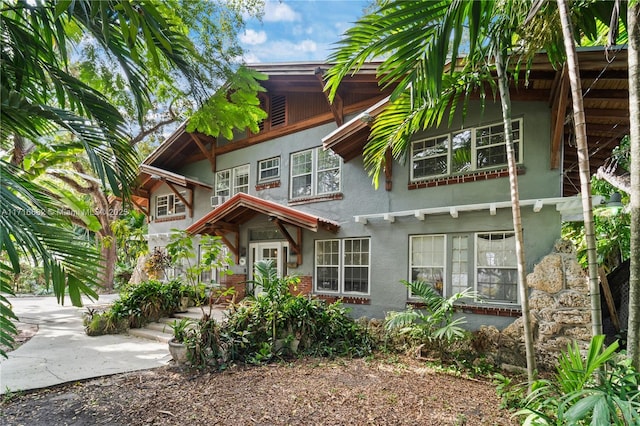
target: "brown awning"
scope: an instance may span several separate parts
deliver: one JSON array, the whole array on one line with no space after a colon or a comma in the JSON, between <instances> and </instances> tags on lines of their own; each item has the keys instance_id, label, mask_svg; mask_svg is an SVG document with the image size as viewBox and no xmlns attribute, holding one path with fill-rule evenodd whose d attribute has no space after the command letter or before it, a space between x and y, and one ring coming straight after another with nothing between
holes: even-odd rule
<instances>
[{"instance_id":1,"label":"brown awning","mask_svg":"<svg viewBox=\"0 0 640 426\"><path fill-rule=\"evenodd\" d=\"M208 230L221 229L227 229L231 230L248 221L258 214L263 214L267 216L273 221L277 221L315 232L322 228L335 233L339 228L339 223L306 213L243 193L239 193L217 207L209 213L187 228L187 232L193 234L207 233Z\"/></svg>"}]
</instances>

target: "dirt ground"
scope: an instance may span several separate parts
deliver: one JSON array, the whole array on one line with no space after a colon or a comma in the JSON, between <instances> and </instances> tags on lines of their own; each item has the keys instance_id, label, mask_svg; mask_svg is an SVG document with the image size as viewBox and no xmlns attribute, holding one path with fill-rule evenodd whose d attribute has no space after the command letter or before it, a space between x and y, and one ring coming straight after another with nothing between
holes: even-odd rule
<instances>
[{"instance_id":1,"label":"dirt ground","mask_svg":"<svg viewBox=\"0 0 640 426\"><path fill-rule=\"evenodd\" d=\"M434 370L415 358L385 355L364 359L341 359L333 360L308 358L289 363L279 363L266 366L236 366L224 372L202 372L171 366L156 369L110 376L23 393L5 395L0 405L0 424L4 426L15 425L33 426L152 425L199 424L220 425L490 425L517 425L508 412L499 408L500 401L490 381L462 377ZM38 330L24 325L17 340L21 345Z\"/></svg>"}]
</instances>

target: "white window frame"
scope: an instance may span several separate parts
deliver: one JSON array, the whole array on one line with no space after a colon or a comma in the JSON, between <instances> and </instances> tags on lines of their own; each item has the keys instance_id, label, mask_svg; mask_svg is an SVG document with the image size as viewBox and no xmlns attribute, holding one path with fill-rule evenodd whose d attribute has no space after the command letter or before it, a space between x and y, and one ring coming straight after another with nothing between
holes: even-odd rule
<instances>
[{"instance_id":1,"label":"white window frame","mask_svg":"<svg viewBox=\"0 0 640 426\"><path fill-rule=\"evenodd\" d=\"M289 193L290 199L296 199L333 194L341 192L342 184L342 159L336 154L329 150L322 152L323 147L318 147L311 149L292 153L290 159L290 174ZM329 172L337 170L337 189L334 191L320 191L319 187L320 181L318 177L320 174ZM301 195L294 194L294 179L304 176L310 176L310 188L309 193ZM300 173L294 174L295 162L296 158L307 155L311 154L311 169ZM333 157L337 160L337 166L331 167L321 168L320 161L322 155L329 155Z\"/></svg>"},{"instance_id":2,"label":"white window frame","mask_svg":"<svg viewBox=\"0 0 640 426\"><path fill-rule=\"evenodd\" d=\"M434 269L441 268L442 270L440 280L432 283L430 280L422 280L425 282L432 285L432 287L442 295L446 297L448 296L447 281L448 272L447 268L448 254L447 245L448 239L446 234L421 234L417 235L411 235L409 239L409 276L411 281L413 281L413 269ZM428 238L433 239L438 238L442 238L442 246L440 247L442 254L442 264L436 264L432 257L429 262L422 261L419 263L415 262L414 255L414 246L418 239L426 239ZM409 298L416 298L409 289ZM436 241L432 241L432 246Z\"/></svg>"},{"instance_id":3,"label":"white window frame","mask_svg":"<svg viewBox=\"0 0 640 426\"><path fill-rule=\"evenodd\" d=\"M215 195L220 196L232 196L240 192L249 193L250 172L250 168L249 164L243 165L228 169L223 170L216 172L216 178ZM241 185L238 184L238 179L242 178L246 174L246 182ZM244 187L245 191L242 190Z\"/></svg>"},{"instance_id":4,"label":"white window frame","mask_svg":"<svg viewBox=\"0 0 640 426\"><path fill-rule=\"evenodd\" d=\"M515 243L515 238L513 247L511 251L513 252L512 264L507 265L497 260L491 265L480 265L479 258L479 245L478 243L480 235L502 235L504 240L507 235L515 237L515 233L512 231L489 231L487 232L475 232L474 237L474 289L482 300L488 303L492 303L515 304L519 303L519 294L517 280L517 261ZM478 277L480 269L489 269L510 270L514 271L514 280L513 287L515 295L515 300L495 299L491 299L483 298L479 286L479 281Z\"/></svg>"},{"instance_id":5,"label":"white window frame","mask_svg":"<svg viewBox=\"0 0 640 426\"><path fill-rule=\"evenodd\" d=\"M162 218L178 216L186 213L186 205L173 193L168 194L157 195L155 199L155 208L156 218ZM160 214L159 211L161 201L166 199L167 214ZM180 191L180 196L186 197L186 191ZM165 205L163 201L163 208Z\"/></svg>"},{"instance_id":6,"label":"white window frame","mask_svg":"<svg viewBox=\"0 0 640 426\"><path fill-rule=\"evenodd\" d=\"M355 237L353 238L316 240L314 246L314 254L315 258L314 271L314 292L319 293L339 294L359 296L366 296L370 295L371 287L371 257L372 249L370 237ZM362 267L367 269L366 276L366 284L367 292L353 291L347 291L345 288L345 269L354 267ZM318 281L319 275L317 270L321 267L337 268L337 290L330 290L318 288ZM335 243L336 241L338 245L338 264L322 264L318 262L318 245L325 243ZM346 250L347 242L355 242L358 241L366 241L368 246L368 251L350 252L357 255L361 261L363 256L366 256L367 265L352 262L348 264Z\"/></svg>"},{"instance_id":7,"label":"white window frame","mask_svg":"<svg viewBox=\"0 0 640 426\"><path fill-rule=\"evenodd\" d=\"M268 182L280 179L280 167L281 161L279 156L262 160L258 162L258 183ZM263 177L263 173L267 171L271 171L276 170L275 175L266 177Z\"/></svg>"},{"instance_id":8,"label":"white window frame","mask_svg":"<svg viewBox=\"0 0 640 426\"><path fill-rule=\"evenodd\" d=\"M484 167L478 167L478 152L495 147L504 146L506 151L506 140L499 143L494 143L482 146L477 146L480 139L477 134L482 130L497 127L503 128L502 122L496 122L485 125L467 128L458 131L442 134L435 136L416 140L411 142L411 150L410 181L413 182L422 181L449 175L456 175L481 170L489 170L494 168L507 166L508 163L491 165ZM433 154L429 154L427 148L421 146L428 142L438 140L446 138L447 150L447 168L446 173L434 174L423 176L415 176L414 170L416 162L444 156L442 153ZM471 137L470 156L471 163L468 169L455 172L453 170L453 138L465 132L470 132ZM513 144L518 147L516 160L517 164L522 164L523 160L523 118L516 118L512 120L512 127L517 127L515 128ZM419 156L421 152L428 152L423 156Z\"/></svg>"}]
</instances>

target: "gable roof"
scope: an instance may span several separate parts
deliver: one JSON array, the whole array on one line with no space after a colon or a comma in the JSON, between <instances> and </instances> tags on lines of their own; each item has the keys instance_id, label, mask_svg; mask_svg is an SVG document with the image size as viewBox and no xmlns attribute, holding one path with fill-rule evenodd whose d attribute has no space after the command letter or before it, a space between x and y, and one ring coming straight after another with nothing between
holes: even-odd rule
<instances>
[{"instance_id":1,"label":"gable roof","mask_svg":"<svg viewBox=\"0 0 640 426\"><path fill-rule=\"evenodd\" d=\"M243 193L238 193L224 203L220 205L187 228L187 232L193 234L199 234L204 232L208 229L236 227L247 222L257 215L262 214L268 216L272 221L277 220L284 223L315 232L322 229L336 233L340 226L337 222L307 213L250 195Z\"/></svg>"}]
</instances>

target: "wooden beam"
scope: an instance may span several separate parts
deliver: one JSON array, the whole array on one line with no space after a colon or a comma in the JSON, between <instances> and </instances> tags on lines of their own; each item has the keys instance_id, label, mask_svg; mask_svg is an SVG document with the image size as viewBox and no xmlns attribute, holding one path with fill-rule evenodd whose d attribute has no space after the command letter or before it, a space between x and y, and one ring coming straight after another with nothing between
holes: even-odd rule
<instances>
[{"instance_id":1,"label":"wooden beam","mask_svg":"<svg viewBox=\"0 0 640 426\"><path fill-rule=\"evenodd\" d=\"M338 127L342 126L344 123L344 114L343 101L340 95L337 92L332 103L330 100L328 94L324 89L324 77L323 79L324 71L319 66L315 71L315 75L320 82L322 88L322 92L326 99L332 113L335 121Z\"/></svg>"},{"instance_id":2,"label":"wooden beam","mask_svg":"<svg viewBox=\"0 0 640 426\"><path fill-rule=\"evenodd\" d=\"M136 201L134 197L131 197L131 202L147 217L149 217L150 214L149 209L145 209L145 207L141 204ZM148 203L150 207L150 200L148 200Z\"/></svg>"},{"instance_id":3,"label":"wooden beam","mask_svg":"<svg viewBox=\"0 0 640 426\"><path fill-rule=\"evenodd\" d=\"M188 209L192 210L192 203L188 202L180 193L177 189L171 182L167 181L164 182L169 186L169 187L172 191ZM188 188L186 188L187 190L192 191L192 189ZM190 212L190 217L192 217L192 212Z\"/></svg>"},{"instance_id":4,"label":"wooden beam","mask_svg":"<svg viewBox=\"0 0 640 426\"><path fill-rule=\"evenodd\" d=\"M190 134L191 138L196 144L200 150L205 156L210 163L212 172L216 172L216 166L215 151L213 150L211 151L207 150L205 146L197 135L193 134ZM216 144L211 144L214 146Z\"/></svg>"},{"instance_id":5,"label":"wooden beam","mask_svg":"<svg viewBox=\"0 0 640 426\"><path fill-rule=\"evenodd\" d=\"M566 66L563 66L560 79L559 88L553 101L552 115L551 138L550 169L558 169L560 165L560 153L564 137L564 124L567 111L569 96L569 86L567 70Z\"/></svg>"},{"instance_id":6,"label":"wooden beam","mask_svg":"<svg viewBox=\"0 0 640 426\"><path fill-rule=\"evenodd\" d=\"M392 170L393 160L392 155L391 148L388 148L385 153L385 163L384 167L385 181L385 191L392 191Z\"/></svg>"},{"instance_id":7,"label":"wooden beam","mask_svg":"<svg viewBox=\"0 0 640 426\"><path fill-rule=\"evenodd\" d=\"M600 282L610 315L611 319L616 331L620 331L620 324L617 312L607 277L602 267L599 267L598 272L600 278Z\"/></svg>"},{"instance_id":8,"label":"wooden beam","mask_svg":"<svg viewBox=\"0 0 640 426\"><path fill-rule=\"evenodd\" d=\"M301 248L302 242L302 229L299 227L297 227L297 241L293 239L284 225L280 220L276 218L273 221L277 227L289 243L290 249L292 249L292 252L297 255L297 265L302 264L302 252Z\"/></svg>"},{"instance_id":9,"label":"wooden beam","mask_svg":"<svg viewBox=\"0 0 640 426\"><path fill-rule=\"evenodd\" d=\"M235 235L235 245L230 242L226 236L226 232L218 229L214 229L213 232L216 236L220 237L223 242L235 256L236 263L239 263L239 232L234 233Z\"/></svg>"}]
</instances>

